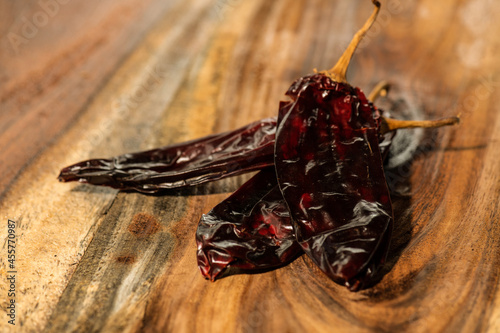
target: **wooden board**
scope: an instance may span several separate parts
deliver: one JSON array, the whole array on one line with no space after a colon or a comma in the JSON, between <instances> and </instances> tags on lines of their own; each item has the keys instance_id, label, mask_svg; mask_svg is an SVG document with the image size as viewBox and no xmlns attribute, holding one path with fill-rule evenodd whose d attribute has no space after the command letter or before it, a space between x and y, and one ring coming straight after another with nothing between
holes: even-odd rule
<instances>
[{"instance_id":1,"label":"wooden board","mask_svg":"<svg viewBox=\"0 0 500 333\"><path fill-rule=\"evenodd\" d=\"M235 177L204 186L152 196L84 185L58 183L56 177L61 167L89 158L113 156L191 139L236 128L258 119L275 115L278 104L291 81L316 69L330 68L373 8L369 0L276 0L166 0L87 1L83 3L51 0L31 3L0 2L0 79L0 195L1 237L5 239L0 257L2 277L9 275L7 220L16 221L15 297L7 296L12 285L3 278L0 284L1 331L46 332L222 332L500 332L500 147L500 108L496 100L500 90L500 37L500 7L495 1L383 1L379 19L355 55L348 74L349 82L368 91L382 78L394 84L389 97L379 104L409 117L434 118L460 114L462 121L459 127L411 132L409 143L403 144L410 159L394 161L386 176L393 193L396 223L386 274L376 286L353 294L328 279L304 255L284 268L261 274L231 276L212 283L204 280L196 267L194 234L199 217L239 187L249 175ZM15 326L9 325L7 304L15 299Z\"/></svg>"}]
</instances>

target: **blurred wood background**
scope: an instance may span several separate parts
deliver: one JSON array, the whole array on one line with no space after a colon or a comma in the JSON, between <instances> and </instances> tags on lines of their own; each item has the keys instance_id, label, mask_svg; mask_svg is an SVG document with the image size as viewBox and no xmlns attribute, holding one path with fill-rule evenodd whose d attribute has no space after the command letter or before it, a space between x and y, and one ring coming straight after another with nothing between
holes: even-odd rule
<instances>
[{"instance_id":1,"label":"blurred wood background","mask_svg":"<svg viewBox=\"0 0 500 333\"><path fill-rule=\"evenodd\" d=\"M232 276L213 283L204 280L196 267L194 232L199 218L236 189L249 175L237 177L186 191L174 191L162 196L151 196L83 185L58 183L56 178L61 167L89 158L108 157L186 140L236 128L258 119L275 115L279 101L293 79L334 64L353 35L373 10L369 0L122 0L94 0L84 1L0 1L0 194L1 238L7 239L7 219L17 222L16 327L9 325L5 314L1 316L0 331L38 332L284 332L500 332L500 118L498 101L500 82L500 4L492 0L420 0L416 1L382 0L381 16L354 57L348 75L350 83L368 91L382 78L394 84L389 98L380 104L406 110L408 117L435 118L460 114L463 122L458 127L415 132L405 147L412 160L394 161L387 180L393 191L396 222L387 274L374 287L354 294L328 280L304 255L285 268L261 274ZM1 255L0 305L5 312L7 304L7 246L4 240Z\"/></svg>"}]
</instances>

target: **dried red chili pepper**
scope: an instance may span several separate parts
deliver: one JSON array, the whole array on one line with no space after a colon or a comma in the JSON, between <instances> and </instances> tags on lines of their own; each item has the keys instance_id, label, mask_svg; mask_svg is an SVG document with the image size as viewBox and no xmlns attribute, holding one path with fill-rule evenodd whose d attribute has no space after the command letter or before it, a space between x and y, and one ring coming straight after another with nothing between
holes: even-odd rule
<instances>
[{"instance_id":1,"label":"dried red chili pepper","mask_svg":"<svg viewBox=\"0 0 500 333\"><path fill-rule=\"evenodd\" d=\"M274 167L263 169L244 184L234 193L211 210L208 214L202 216L196 232L198 265L203 275L213 281L221 276L247 271L266 270L285 265L303 252L296 241L288 210L278 187Z\"/></svg>"},{"instance_id":2,"label":"dried red chili pepper","mask_svg":"<svg viewBox=\"0 0 500 333\"><path fill-rule=\"evenodd\" d=\"M196 185L243 173L260 169L273 164L274 143L276 126L276 118L269 118L252 123L233 131L209 136L199 139L182 143L146 151L121 155L110 159L94 159L77 163L62 169L58 178L62 182L78 181L95 185L101 185L123 190L134 190L146 193L154 193L162 190Z\"/></svg>"},{"instance_id":3,"label":"dried red chili pepper","mask_svg":"<svg viewBox=\"0 0 500 333\"><path fill-rule=\"evenodd\" d=\"M163 190L193 186L248 172L257 170L274 165L274 147L277 117L272 117L257 121L235 130L208 136L199 139L140 152L130 153L107 159L93 159L80 162L62 169L58 177L59 181L66 182L77 181L94 185L106 186L122 190L134 190L145 193L156 193Z\"/></svg>"},{"instance_id":4,"label":"dried red chili pepper","mask_svg":"<svg viewBox=\"0 0 500 333\"><path fill-rule=\"evenodd\" d=\"M359 288L361 280L367 275L373 274L374 270L367 271L368 266L381 246L382 239L390 237L392 226L392 208L384 174L382 160L378 144L380 120L377 110L367 100L361 91L346 84L336 82L323 73L299 79L290 89L287 94L295 100L277 130L275 164L278 176L278 182L291 213L297 238L304 250L323 271L334 280L353 289Z\"/></svg>"},{"instance_id":5,"label":"dried red chili pepper","mask_svg":"<svg viewBox=\"0 0 500 333\"><path fill-rule=\"evenodd\" d=\"M386 258L393 222L392 207L384 173L379 143L381 133L399 127L389 119L383 121L378 111L359 89L348 85L345 74L351 58L359 42L375 20L380 7L379 1L373 1L375 10L363 27L355 36L346 51L331 70L304 77L294 82L286 94L293 100L289 104L287 112L280 112L275 147L275 166L281 191L290 211L297 240L307 255L333 280L353 290L358 290L371 278Z\"/></svg>"}]
</instances>

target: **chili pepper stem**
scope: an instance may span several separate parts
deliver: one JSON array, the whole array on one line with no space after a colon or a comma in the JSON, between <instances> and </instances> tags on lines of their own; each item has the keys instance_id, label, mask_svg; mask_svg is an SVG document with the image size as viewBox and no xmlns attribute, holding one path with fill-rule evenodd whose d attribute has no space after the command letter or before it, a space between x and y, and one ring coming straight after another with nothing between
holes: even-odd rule
<instances>
[{"instance_id":1,"label":"chili pepper stem","mask_svg":"<svg viewBox=\"0 0 500 333\"><path fill-rule=\"evenodd\" d=\"M414 121L412 120L399 120L388 118L381 117L382 121L380 129L380 133L382 134L399 129L406 128L430 128L454 125L459 123L459 116L435 120Z\"/></svg>"},{"instance_id":2,"label":"chili pepper stem","mask_svg":"<svg viewBox=\"0 0 500 333\"><path fill-rule=\"evenodd\" d=\"M346 76L347 69L349 65L351 59L357 47L364 36L376 19L381 6L379 1L373 0L372 1L375 6L375 8L372 14L365 23L363 27L357 32L351 41L349 45L340 58L334 67L327 71L322 72L326 75L330 76L333 80L338 82L347 83Z\"/></svg>"},{"instance_id":3,"label":"chili pepper stem","mask_svg":"<svg viewBox=\"0 0 500 333\"><path fill-rule=\"evenodd\" d=\"M368 96L368 100L372 102L374 102L378 97L382 96L386 96L390 87L389 83L386 81L382 81L377 84L369 94Z\"/></svg>"}]
</instances>

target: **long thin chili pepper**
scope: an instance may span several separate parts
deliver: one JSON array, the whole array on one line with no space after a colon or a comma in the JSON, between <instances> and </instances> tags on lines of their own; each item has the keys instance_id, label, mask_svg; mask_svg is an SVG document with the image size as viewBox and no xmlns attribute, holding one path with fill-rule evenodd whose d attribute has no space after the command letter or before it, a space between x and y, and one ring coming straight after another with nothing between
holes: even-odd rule
<instances>
[{"instance_id":1,"label":"long thin chili pepper","mask_svg":"<svg viewBox=\"0 0 500 333\"><path fill-rule=\"evenodd\" d=\"M236 130L174 145L141 152L125 154L109 159L94 159L77 163L61 170L59 180L64 182L75 181L97 185L101 185L124 190L134 190L147 193L154 193L162 190L196 185L247 172L261 169L267 166L273 165L273 158L276 123L276 118L270 118L257 121Z\"/></svg>"},{"instance_id":2,"label":"long thin chili pepper","mask_svg":"<svg viewBox=\"0 0 500 333\"><path fill-rule=\"evenodd\" d=\"M140 152L130 153L107 159L93 159L77 163L62 169L58 177L59 181L66 182L77 181L94 185L106 186L122 190L134 190L145 193L156 193L163 190L193 186L248 172L257 170L274 165L274 147L277 117L272 117L257 121L232 131L207 136L199 139ZM288 103L283 101L280 105L280 112L286 112Z\"/></svg>"}]
</instances>

